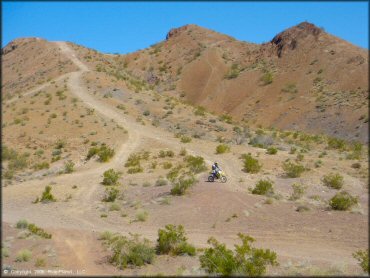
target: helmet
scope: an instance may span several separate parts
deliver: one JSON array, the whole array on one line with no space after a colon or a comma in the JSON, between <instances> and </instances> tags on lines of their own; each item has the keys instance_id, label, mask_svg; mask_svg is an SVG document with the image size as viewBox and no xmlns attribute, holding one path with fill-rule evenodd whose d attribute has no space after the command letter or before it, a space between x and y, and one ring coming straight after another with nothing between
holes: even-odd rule
<instances>
[{"instance_id":1,"label":"helmet","mask_svg":"<svg viewBox=\"0 0 370 278\"><path fill-rule=\"evenodd\" d=\"M218 163L216 162L213 163L216 165L218 165Z\"/></svg>"}]
</instances>

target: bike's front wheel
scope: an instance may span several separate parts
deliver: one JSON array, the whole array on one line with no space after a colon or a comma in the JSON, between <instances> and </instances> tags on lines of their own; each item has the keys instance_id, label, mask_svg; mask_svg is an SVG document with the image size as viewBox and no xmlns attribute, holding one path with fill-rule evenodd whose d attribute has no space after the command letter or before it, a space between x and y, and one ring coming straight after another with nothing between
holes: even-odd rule
<instances>
[{"instance_id":1,"label":"bike's front wheel","mask_svg":"<svg viewBox=\"0 0 370 278\"><path fill-rule=\"evenodd\" d=\"M227 180L226 176L222 176L221 178L221 182L224 183L228 182L227 181Z\"/></svg>"}]
</instances>

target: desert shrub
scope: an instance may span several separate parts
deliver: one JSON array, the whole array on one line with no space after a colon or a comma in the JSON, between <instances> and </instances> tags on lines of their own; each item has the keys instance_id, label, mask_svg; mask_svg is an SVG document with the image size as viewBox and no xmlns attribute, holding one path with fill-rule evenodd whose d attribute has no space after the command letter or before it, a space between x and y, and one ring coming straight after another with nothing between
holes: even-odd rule
<instances>
[{"instance_id":1,"label":"desert shrub","mask_svg":"<svg viewBox=\"0 0 370 278\"><path fill-rule=\"evenodd\" d=\"M243 154L242 157L244 166L243 170L248 173L258 173L262 167L262 166L257 159L253 158L250 153L248 154Z\"/></svg>"},{"instance_id":2,"label":"desert shrub","mask_svg":"<svg viewBox=\"0 0 370 278\"><path fill-rule=\"evenodd\" d=\"M296 147L292 146L290 150L289 154L295 154L295 153L297 149Z\"/></svg>"},{"instance_id":3,"label":"desert shrub","mask_svg":"<svg viewBox=\"0 0 370 278\"><path fill-rule=\"evenodd\" d=\"M295 164L291 162L288 161L283 163L283 168L286 173L287 177L293 178L300 177L301 174L305 171L305 167L304 166L299 164Z\"/></svg>"},{"instance_id":4,"label":"desert shrub","mask_svg":"<svg viewBox=\"0 0 370 278\"><path fill-rule=\"evenodd\" d=\"M350 166L355 169L360 169L361 167L361 163L357 162L354 163Z\"/></svg>"},{"instance_id":5,"label":"desert shrub","mask_svg":"<svg viewBox=\"0 0 370 278\"><path fill-rule=\"evenodd\" d=\"M297 93L298 91L298 90L295 83L288 83L288 85L287 83L281 91L283 92L290 93Z\"/></svg>"},{"instance_id":6,"label":"desert shrub","mask_svg":"<svg viewBox=\"0 0 370 278\"><path fill-rule=\"evenodd\" d=\"M172 163L170 162L164 162L163 165L163 169L170 169L172 167Z\"/></svg>"},{"instance_id":7,"label":"desert shrub","mask_svg":"<svg viewBox=\"0 0 370 278\"><path fill-rule=\"evenodd\" d=\"M44 267L46 266L46 262L45 259L41 258L37 258L35 263L35 267Z\"/></svg>"},{"instance_id":8,"label":"desert shrub","mask_svg":"<svg viewBox=\"0 0 370 278\"><path fill-rule=\"evenodd\" d=\"M207 168L203 157L199 156L195 156L189 155L185 157L184 160L186 163L186 165L193 174L197 174L203 172L207 170Z\"/></svg>"},{"instance_id":9,"label":"desert shrub","mask_svg":"<svg viewBox=\"0 0 370 278\"><path fill-rule=\"evenodd\" d=\"M220 154L225 153L230 151L230 146L229 146L225 144L221 144L217 146L216 149L216 154Z\"/></svg>"},{"instance_id":10,"label":"desert shrub","mask_svg":"<svg viewBox=\"0 0 370 278\"><path fill-rule=\"evenodd\" d=\"M130 239L124 236L115 234L110 236L109 235L109 239L105 240L109 248L113 253L109 259L110 263L116 266L121 269L125 269L129 266L142 266L146 264L150 264L154 260L155 254L155 250L150 244L149 240L145 239L141 240L138 235L132 235Z\"/></svg>"},{"instance_id":11,"label":"desert shrub","mask_svg":"<svg viewBox=\"0 0 370 278\"><path fill-rule=\"evenodd\" d=\"M336 210L340 210L342 211L350 209L352 206L357 204L358 203L358 199L355 197L351 196L348 192L343 191L338 193L335 196L330 199L329 204L332 209Z\"/></svg>"},{"instance_id":12,"label":"desert shrub","mask_svg":"<svg viewBox=\"0 0 370 278\"><path fill-rule=\"evenodd\" d=\"M179 165L170 170L166 176L167 179L172 182L180 175L180 170L184 167L181 165Z\"/></svg>"},{"instance_id":13,"label":"desert shrub","mask_svg":"<svg viewBox=\"0 0 370 278\"><path fill-rule=\"evenodd\" d=\"M35 203L39 202L40 201L45 203L50 202L55 202L56 200L54 196L52 195L51 190L52 189L50 185L49 185L47 186L46 186L43 193L42 194L41 199L37 198L35 201Z\"/></svg>"},{"instance_id":14,"label":"desert shrub","mask_svg":"<svg viewBox=\"0 0 370 278\"><path fill-rule=\"evenodd\" d=\"M171 150L161 150L158 155L159 157L163 158L168 157L172 157L174 156L174 152Z\"/></svg>"},{"instance_id":15,"label":"desert shrub","mask_svg":"<svg viewBox=\"0 0 370 278\"><path fill-rule=\"evenodd\" d=\"M9 161L8 168L11 170L20 170L24 169L28 167L28 163L27 156L26 154L18 154L18 155Z\"/></svg>"},{"instance_id":16,"label":"desert shrub","mask_svg":"<svg viewBox=\"0 0 370 278\"><path fill-rule=\"evenodd\" d=\"M33 168L36 170L48 169L50 166L48 162L45 161L34 165Z\"/></svg>"},{"instance_id":17,"label":"desert shrub","mask_svg":"<svg viewBox=\"0 0 370 278\"><path fill-rule=\"evenodd\" d=\"M229 70L225 76L226 79L234 79L234 78L238 77L241 71L241 69L240 69L238 64L232 64L231 68Z\"/></svg>"},{"instance_id":18,"label":"desert shrub","mask_svg":"<svg viewBox=\"0 0 370 278\"><path fill-rule=\"evenodd\" d=\"M182 156L186 156L187 154L187 152L185 148L182 148L180 151L179 155Z\"/></svg>"},{"instance_id":19,"label":"desert shrub","mask_svg":"<svg viewBox=\"0 0 370 278\"><path fill-rule=\"evenodd\" d=\"M66 143L64 140L59 139L55 144L55 149L61 149L65 147Z\"/></svg>"},{"instance_id":20,"label":"desert shrub","mask_svg":"<svg viewBox=\"0 0 370 278\"><path fill-rule=\"evenodd\" d=\"M103 173L103 185L116 185L122 173L114 171L114 169L109 169Z\"/></svg>"},{"instance_id":21,"label":"desert shrub","mask_svg":"<svg viewBox=\"0 0 370 278\"><path fill-rule=\"evenodd\" d=\"M41 228L36 226L35 224L31 223L30 222L27 227L30 232L43 238L49 239L52 238L52 235L46 232L45 230Z\"/></svg>"},{"instance_id":22,"label":"desert shrub","mask_svg":"<svg viewBox=\"0 0 370 278\"><path fill-rule=\"evenodd\" d=\"M2 174L2 177L5 179L9 179L9 180L13 178L14 176L14 172L15 174L14 170L6 170L8 171L4 171Z\"/></svg>"},{"instance_id":23,"label":"desert shrub","mask_svg":"<svg viewBox=\"0 0 370 278\"><path fill-rule=\"evenodd\" d=\"M134 153L135 154L131 154L127 160L126 164L125 162L125 167L132 167L139 166L140 164L140 158L141 160L140 154Z\"/></svg>"},{"instance_id":24,"label":"desert shrub","mask_svg":"<svg viewBox=\"0 0 370 278\"><path fill-rule=\"evenodd\" d=\"M112 203L109 208L109 211L119 211L120 209L120 205L117 203Z\"/></svg>"},{"instance_id":25,"label":"desert shrub","mask_svg":"<svg viewBox=\"0 0 370 278\"><path fill-rule=\"evenodd\" d=\"M204 107L200 106L197 106L195 110L194 109L194 114L197 116L204 116L206 111Z\"/></svg>"},{"instance_id":26,"label":"desert shrub","mask_svg":"<svg viewBox=\"0 0 370 278\"><path fill-rule=\"evenodd\" d=\"M111 187L110 188L106 188L105 195L102 200L104 202L114 202L116 199L118 195L119 191L117 188Z\"/></svg>"},{"instance_id":27,"label":"desert shrub","mask_svg":"<svg viewBox=\"0 0 370 278\"><path fill-rule=\"evenodd\" d=\"M163 178L158 178L156 182L155 181L155 186L163 186L168 184L167 180Z\"/></svg>"},{"instance_id":28,"label":"desert shrub","mask_svg":"<svg viewBox=\"0 0 370 278\"><path fill-rule=\"evenodd\" d=\"M293 190L293 192L290 197L289 199L292 200L297 200L301 198L304 195L306 188L304 185L297 183L295 183L291 185Z\"/></svg>"},{"instance_id":29,"label":"desert shrub","mask_svg":"<svg viewBox=\"0 0 370 278\"><path fill-rule=\"evenodd\" d=\"M267 179L265 180L261 179L263 180L259 180L255 186L256 187L252 190L252 194L263 195L269 195L273 194L273 182Z\"/></svg>"},{"instance_id":30,"label":"desert shrub","mask_svg":"<svg viewBox=\"0 0 370 278\"><path fill-rule=\"evenodd\" d=\"M5 247L1 247L1 256L2 258L9 257L10 253L9 254L9 249Z\"/></svg>"},{"instance_id":31,"label":"desert shrub","mask_svg":"<svg viewBox=\"0 0 370 278\"><path fill-rule=\"evenodd\" d=\"M150 115L150 111L149 110L145 110L143 113L144 116L149 116Z\"/></svg>"},{"instance_id":32,"label":"desert shrub","mask_svg":"<svg viewBox=\"0 0 370 278\"><path fill-rule=\"evenodd\" d=\"M366 273L370 274L369 261L369 249L365 249L367 250L359 250L352 254L355 259L358 260L360 266L363 270Z\"/></svg>"},{"instance_id":33,"label":"desert shrub","mask_svg":"<svg viewBox=\"0 0 370 278\"><path fill-rule=\"evenodd\" d=\"M263 85L267 85L272 83L273 81L273 74L271 72L267 71L268 72L265 72L262 76L260 80L261 80Z\"/></svg>"},{"instance_id":34,"label":"desert shrub","mask_svg":"<svg viewBox=\"0 0 370 278\"><path fill-rule=\"evenodd\" d=\"M32 255L32 252L30 250L26 249L23 249L21 250L17 253L15 261L18 262L27 262L31 259Z\"/></svg>"},{"instance_id":35,"label":"desert shrub","mask_svg":"<svg viewBox=\"0 0 370 278\"><path fill-rule=\"evenodd\" d=\"M67 162L65 162L64 167L64 173L72 173L74 170L74 166L75 164L70 160Z\"/></svg>"},{"instance_id":36,"label":"desert shrub","mask_svg":"<svg viewBox=\"0 0 370 278\"><path fill-rule=\"evenodd\" d=\"M275 155L277 152L277 148L273 147L269 147L268 146L267 151L266 153L271 155Z\"/></svg>"},{"instance_id":37,"label":"desert shrub","mask_svg":"<svg viewBox=\"0 0 370 278\"><path fill-rule=\"evenodd\" d=\"M158 229L158 236L156 250L158 254L163 254L180 255L187 254L191 256L194 256L196 252L195 247L187 243L187 238L185 237L185 233L184 229L182 225L177 226L170 224L165 226L165 229Z\"/></svg>"},{"instance_id":38,"label":"desert shrub","mask_svg":"<svg viewBox=\"0 0 370 278\"><path fill-rule=\"evenodd\" d=\"M257 135L250 140L249 144L255 147L264 148L266 148L270 146L274 143L274 139L270 136L262 134L258 135Z\"/></svg>"},{"instance_id":39,"label":"desert shrub","mask_svg":"<svg viewBox=\"0 0 370 278\"><path fill-rule=\"evenodd\" d=\"M335 189L341 189L343 185L343 176L337 173L336 174L332 173L328 174L323 177L323 181L324 185Z\"/></svg>"},{"instance_id":40,"label":"desert shrub","mask_svg":"<svg viewBox=\"0 0 370 278\"><path fill-rule=\"evenodd\" d=\"M143 168L140 166L134 166L136 167L132 167L127 170L127 173L130 174L134 174L143 172Z\"/></svg>"},{"instance_id":41,"label":"desert shrub","mask_svg":"<svg viewBox=\"0 0 370 278\"><path fill-rule=\"evenodd\" d=\"M192 140L192 138L184 135L180 137L182 138L180 139L182 143L190 143Z\"/></svg>"},{"instance_id":42,"label":"desert shrub","mask_svg":"<svg viewBox=\"0 0 370 278\"><path fill-rule=\"evenodd\" d=\"M16 224L16 228L19 229L26 229L28 227L28 223L27 220L21 219L23 220L19 220Z\"/></svg>"},{"instance_id":43,"label":"desert shrub","mask_svg":"<svg viewBox=\"0 0 370 278\"><path fill-rule=\"evenodd\" d=\"M147 220L148 216L148 212L144 210L141 209L137 211L136 216L136 221L145 222Z\"/></svg>"},{"instance_id":44,"label":"desert shrub","mask_svg":"<svg viewBox=\"0 0 370 278\"><path fill-rule=\"evenodd\" d=\"M329 149L335 149L344 150L346 147L346 142L342 139L331 137L329 139L328 137L327 144Z\"/></svg>"},{"instance_id":45,"label":"desert shrub","mask_svg":"<svg viewBox=\"0 0 370 278\"><path fill-rule=\"evenodd\" d=\"M173 187L170 192L173 195L184 195L188 189L189 188L196 182L196 178L195 180L194 176L184 177L186 176L181 176L181 177L177 179L178 180L173 182Z\"/></svg>"},{"instance_id":46,"label":"desert shrub","mask_svg":"<svg viewBox=\"0 0 370 278\"><path fill-rule=\"evenodd\" d=\"M201 267L211 274L219 274L227 276L231 275L252 276L261 276L265 274L267 265L278 265L276 253L267 249L265 250L252 247L251 243L255 240L251 237L240 233L238 235L242 242L242 245L235 245L235 250L233 251L227 248L225 244L219 243L216 239L212 237L208 239L208 243L213 246L205 249L204 254L199 257Z\"/></svg>"},{"instance_id":47,"label":"desert shrub","mask_svg":"<svg viewBox=\"0 0 370 278\"><path fill-rule=\"evenodd\" d=\"M2 146L2 150L1 148L2 154L2 160L4 161L8 160L12 160L16 158L18 156L17 152L13 149L9 148L6 146Z\"/></svg>"},{"instance_id":48,"label":"desert shrub","mask_svg":"<svg viewBox=\"0 0 370 278\"><path fill-rule=\"evenodd\" d=\"M88 152L86 159L88 160L95 155L96 155L99 157L99 161L102 162L106 162L110 160L114 155L115 153L114 149L110 148L104 144L100 146L101 147L95 146L91 147Z\"/></svg>"},{"instance_id":49,"label":"desert shrub","mask_svg":"<svg viewBox=\"0 0 370 278\"><path fill-rule=\"evenodd\" d=\"M232 124L232 116L227 114L222 114L224 115L219 116L219 120L223 122L225 122L231 124Z\"/></svg>"}]
</instances>

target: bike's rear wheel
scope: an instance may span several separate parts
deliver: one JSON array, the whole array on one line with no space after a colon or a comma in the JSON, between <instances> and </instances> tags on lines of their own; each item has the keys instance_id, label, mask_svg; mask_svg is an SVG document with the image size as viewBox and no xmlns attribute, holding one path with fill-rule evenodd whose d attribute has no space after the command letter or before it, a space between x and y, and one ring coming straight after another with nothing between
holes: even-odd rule
<instances>
[{"instance_id":1,"label":"bike's rear wheel","mask_svg":"<svg viewBox=\"0 0 370 278\"><path fill-rule=\"evenodd\" d=\"M209 183L210 182L214 182L214 176L212 175L211 174L208 178Z\"/></svg>"}]
</instances>

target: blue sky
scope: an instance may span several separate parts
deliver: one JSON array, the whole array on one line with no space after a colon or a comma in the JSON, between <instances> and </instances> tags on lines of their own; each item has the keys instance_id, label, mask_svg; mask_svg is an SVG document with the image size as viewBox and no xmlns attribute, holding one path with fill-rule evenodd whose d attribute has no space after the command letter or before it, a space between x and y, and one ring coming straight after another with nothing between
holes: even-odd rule
<instances>
[{"instance_id":1,"label":"blue sky","mask_svg":"<svg viewBox=\"0 0 370 278\"><path fill-rule=\"evenodd\" d=\"M223 33L230 35L240 40L257 43L267 42L280 32L303 21L308 21L324 29L328 32L361 47L368 48L369 33L368 26L368 2L225 2L54 2L10 2L2 2L3 36L2 47L15 38L24 37L39 37L54 41L71 41L107 53L126 53L145 48L164 39L167 32L172 28L191 23Z\"/></svg>"}]
</instances>

